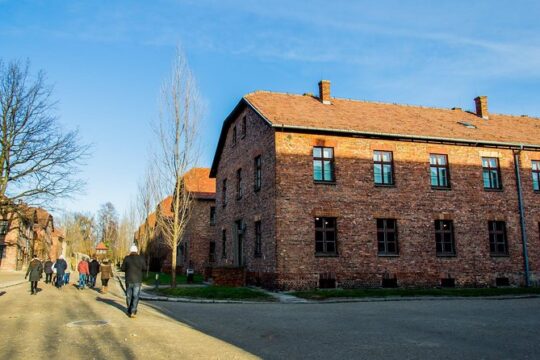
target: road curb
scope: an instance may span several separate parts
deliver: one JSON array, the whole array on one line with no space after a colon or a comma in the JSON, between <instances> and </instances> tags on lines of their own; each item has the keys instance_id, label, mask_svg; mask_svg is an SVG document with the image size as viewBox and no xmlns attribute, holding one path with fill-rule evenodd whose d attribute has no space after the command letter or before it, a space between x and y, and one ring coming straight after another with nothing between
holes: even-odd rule
<instances>
[{"instance_id":1,"label":"road curb","mask_svg":"<svg viewBox=\"0 0 540 360\"><path fill-rule=\"evenodd\" d=\"M11 282L4 284L0 284L0 289L3 289L19 285L23 284L29 281L25 280L20 280L22 281L17 281Z\"/></svg>"}]
</instances>

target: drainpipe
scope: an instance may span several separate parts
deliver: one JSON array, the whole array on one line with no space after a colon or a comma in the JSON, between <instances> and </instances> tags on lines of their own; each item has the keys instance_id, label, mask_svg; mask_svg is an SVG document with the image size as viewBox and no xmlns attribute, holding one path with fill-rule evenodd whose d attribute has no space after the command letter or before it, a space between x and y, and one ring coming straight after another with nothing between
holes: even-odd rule
<instances>
[{"instance_id":1,"label":"drainpipe","mask_svg":"<svg viewBox=\"0 0 540 360\"><path fill-rule=\"evenodd\" d=\"M527 235L526 230L525 215L522 192L520 173L519 169L520 167L519 157L523 146L521 146L521 149L514 152L514 160L518 198L521 231L522 245L524 264L524 269L525 283L526 287L530 287L529 270L529 263L527 245Z\"/></svg>"}]
</instances>

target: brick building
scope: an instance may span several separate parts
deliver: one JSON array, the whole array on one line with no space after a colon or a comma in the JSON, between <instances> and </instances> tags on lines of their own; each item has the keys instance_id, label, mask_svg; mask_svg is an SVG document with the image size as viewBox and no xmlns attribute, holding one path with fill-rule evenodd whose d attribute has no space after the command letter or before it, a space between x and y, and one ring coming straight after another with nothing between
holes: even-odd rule
<instances>
[{"instance_id":1,"label":"brick building","mask_svg":"<svg viewBox=\"0 0 540 360\"><path fill-rule=\"evenodd\" d=\"M211 250L211 242L214 238L213 214L215 214L215 180L209 177L210 168L193 168L184 174L184 182L187 190L192 194L193 202L188 223L183 238L178 242L177 257L177 271L182 272L188 267L192 268L198 273L203 273L204 269L209 266L212 259ZM168 222L161 219L173 217L173 199L172 195L162 200L157 206L155 212L151 213L137 231L135 235L136 240L149 236L148 244L146 252L150 259L150 267L152 271L170 270L171 264L171 253L169 245L165 242L162 226Z\"/></svg>"},{"instance_id":2,"label":"brick building","mask_svg":"<svg viewBox=\"0 0 540 360\"><path fill-rule=\"evenodd\" d=\"M245 95L224 122L210 174L217 182L216 203L216 266L244 268L247 282L281 289L326 287L407 286L485 286L525 284L526 279L537 283L540 275L540 119L488 113L487 98L482 96L475 99L476 111L390 104L332 98L329 81L320 81L318 96L288 94L259 91Z\"/></svg>"}]
</instances>

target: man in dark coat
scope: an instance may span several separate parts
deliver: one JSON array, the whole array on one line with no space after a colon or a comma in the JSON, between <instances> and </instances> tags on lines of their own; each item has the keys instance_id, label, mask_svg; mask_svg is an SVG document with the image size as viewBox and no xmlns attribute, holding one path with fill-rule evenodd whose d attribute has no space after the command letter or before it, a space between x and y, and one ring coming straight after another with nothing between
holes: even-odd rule
<instances>
[{"instance_id":1,"label":"man in dark coat","mask_svg":"<svg viewBox=\"0 0 540 360\"><path fill-rule=\"evenodd\" d=\"M32 259L28 267L25 277L25 279L28 278L31 284L31 295L36 295L38 290L37 283L41 278L43 270L43 266L41 262L37 257L38 256L34 254Z\"/></svg>"},{"instance_id":2,"label":"man in dark coat","mask_svg":"<svg viewBox=\"0 0 540 360\"><path fill-rule=\"evenodd\" d=\"M144 258L138 254L137 246L133 245L130 249L130 254L124 258L121 270L125 272L126 289L127 315L133 318L136 316L142 281L142 276L146 264Z\"/></svg>"},{"instance_id":3,"label":"man in dark coat","mask_svg":"<svg viewBox=\"0 0 540 360\"><path fill-rule=\"evenodd\" d=\"M44 264L45 279L45 283L51 283L52 276L53 272L53 263L49 257L46 262Z\"/></svg>"},{"instance_id":4,"label":"man in dark coat","mask_svg":"<svg viewBox=\"0 0 540 360\"><path fill-rule=\"evenodd\" d=\"M56 285L56 287L60 289L64 284L64 275L68 265L63 256L64 255L60 255L55 264L55 268L57 272Z\"/></svg>"},{"instance_id":5,"label":"man in dark coat","mask_svg":"<svg viewBox=\"0 0 540 360\"><path fill-rule=\"evenodd\" d=\"M97 275L100 271L100 264L94 256L89 264L90 282L89 286L93 288L95 287Z\"/></svg>"}]
</instances>

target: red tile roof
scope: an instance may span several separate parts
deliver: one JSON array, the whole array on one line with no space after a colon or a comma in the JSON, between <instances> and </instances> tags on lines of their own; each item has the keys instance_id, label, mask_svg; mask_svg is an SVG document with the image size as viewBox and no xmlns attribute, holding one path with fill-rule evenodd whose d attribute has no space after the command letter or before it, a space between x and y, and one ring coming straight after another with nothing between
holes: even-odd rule
<instances>
[{"instance_id":1,"label":"red tile roof","mask_svg":"<svg viewBox=\"0 0 540 360\"><path fill-rule=\"evenodd\" d=\"M371 134L401 135L428 138L463 140L472 142L505 143L540 146L540 119L536 118L496 114L490 113L487 121L467 111L372 102L333 98L330 105L322 104L319 99L313 96L288 94L262 91L247 94L244 98L250 105L275 127L292 127L333 131L357 132ZM476 128L467 128L463 123L473 124Z\"/></svg>"},{"instance_id":2,"label":"red tile roof","mask_svg":"<svg viewBox=\"0 0 540 360\"><path fill-rule=\"evenodd\" d=\"M184 177L186 188L188 191L193 193L195 197L206 197L211 198L215 197L216 187L216 182L214 178L210 178L210 168L193 168L185 173Z\"/></svg>"},{"instance_id":3,"label":"red tile roof","mask_svg":"<svg viewBox=\"0 0 540 360\"><path fill-rule=\"evenodd\" d=\"M102 242L101 242L96 246L96 250L108 250L108 247Z\"/></svg>"}]
</instances>

